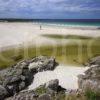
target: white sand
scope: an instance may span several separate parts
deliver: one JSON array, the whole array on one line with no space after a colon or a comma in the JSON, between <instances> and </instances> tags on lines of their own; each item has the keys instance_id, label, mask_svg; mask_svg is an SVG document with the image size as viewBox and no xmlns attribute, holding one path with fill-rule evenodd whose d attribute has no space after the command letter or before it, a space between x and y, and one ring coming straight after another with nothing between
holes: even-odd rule
<instances>
[{"instance_id":1,"label":"white sand","mask_svg":"<svg viewBox=\"0 0 100 100\"><path fill-rule=\"evenodd\" d=\"M82 74L84 74L84 71L88 69L87 67L83 68L83 67L67 66L61 66L61 65L57 67L54 71L50 71L40 72L36 74L32 84L29 86L29 90L34 89L41 85L42 85L47 82L53 79L59 79L59 83L63 88L70 89L78 89L78 80L77 75Z\"/></svg>"},{"instance_id":2,"label":"white sand","mask_svg":"<svg viewBox=\"0 0 100 100\"><path fill-rule=\"evenodd\" d=\"M81 29L81 27L77 29L77 26L76 28L74 27L68 26L68 27L66 26L62 27L50 26L42 25L42 30L38 29L41 28L38 26L40 26L39 24L27 23L20 23L16 22L12 23L6 23L0 22L0 49L2 48L11 46L16 45L27 45L31 44L39 46L37 45L46 45L51 44L53 45L58 43L61 42L61 41L56 40L47 38L46 38L39 35L46 34L57 34L70 35L68 34L78 35L91 36L95 37L100 36L100 30L90 30L94 28L96 27L92 27L88 29L87 26L85 30ZM65 44L66 40L63 40L62 39L62 43L64 41Z\"/></svg>"}]
</instances>

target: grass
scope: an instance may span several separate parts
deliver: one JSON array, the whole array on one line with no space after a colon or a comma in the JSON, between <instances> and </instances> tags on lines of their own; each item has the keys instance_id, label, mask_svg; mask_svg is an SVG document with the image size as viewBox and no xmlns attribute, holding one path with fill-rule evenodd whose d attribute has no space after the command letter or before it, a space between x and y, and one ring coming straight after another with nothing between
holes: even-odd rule
<instances>
[{"instance_id":1,"label":"grass","mask_svg":"<svg viewBox=\"0 0 100 100\"><path fill-rule=\"evenodd\" d=\"M84 94L71 93L68 94L64 97L66 98L62 100L88 100L86 96L84 96Z\"/></svg>"},{"instance_id":2,"label":"grass","mask_svg":"<svg viewBox=\"0 0 100 100\"><path fill-rule=\"evenodd\" d=\"M66 97L64 92L60 92L58 93L54 92L51 96L52 100L65 100L65 96ZM39 86L39 87L35 89L35 92L39 94L40 95L48 92L48 89L43 85Z\"/></svg>"},{"instance_id":3,"label":"grass","mask_svg":"<svg viewBox=\"0 0 100 100\"><path fill-rule=\"evenodd\" d=\"M91 99L87 99L86 95L85 97L84 94L70 93L67 94L62 91L63 92L56 93L56 92L52 94L52 100L89 100ZM44 85L41 86L39 86L39 87L35 89L35 92L39 94L40 95L46 93L48 91L47 88L46 89Z\"/></svg>"},{"instance_id":4,"label":"grass","mask_svg":"<svg viewBox=\"0 0 100 100\"><path fill-rule=\"evenodd\" d=\"M82 41L82 39L86 40L89 39L93 39L93 37L85 36L73 35L63 35L51 34L44 34L41 36L45 37L57 39L81 39Z\"/></svg>"},{"instance_id":5,"label":"grass","mask_svg":"<svg viewBox=\"0 0 100 100\"><path fill-rule=\"evenodd\" d=\"M31 46L33 45L23 48L25 47L15 49L11 49L4 51L0 52L0 69L5 68L17 63L19 61L23 59L27 59L31 58L35 56L42 55L52 56L56 58L56 60L60 63L75 65L79 65L84 63L90 58L96 55L100 55L100 40L97 38L89 38L89 36L86 40L86 38L81 36L80 38L78 37L76 37L80 39L76 39L73 41L68 42L70 43L55 45L41 46L35 47L37 46ZM74 37L73 35L72 38Z\"/></svg>"},{"instance_id":6,"label":"grass","mask_svg":"<svg viewBox=\"0 0 100 100\"><path fill-rule=\"evenodd\" d=\"M45 86L39 86L39 87L35 89L36 90L34 91L40 95L46 93L47 89L46 90Z\"/></svg>"},{"instance_id":7,"label":"grass","mask_svg":"<svg viewBox=\"0 0 100 100\"><path fill-rule=\"evenodd\" d=\"M93 91L89 89L90 90L87 90L85 94L88 100L99 100L100 98L100 93L96 93Z\"/></svg>"}]
</instances>

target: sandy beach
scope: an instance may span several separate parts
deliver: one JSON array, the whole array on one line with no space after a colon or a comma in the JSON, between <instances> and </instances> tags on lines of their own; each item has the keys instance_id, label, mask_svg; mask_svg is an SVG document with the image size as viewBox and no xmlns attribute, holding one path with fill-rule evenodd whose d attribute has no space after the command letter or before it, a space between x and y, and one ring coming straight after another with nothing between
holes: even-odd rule
<instances>
[{"instance_id":1,"label":"sandy beach","mask_svg":"<svg viewBox=\"0 0 100 100\"><path fill-rule=\"evenodd\" d=\"M100 30L96 28L99 28L95 26L61 26L61 28L58 24L58 26L52 25L45 25L47 24L43 25L39 24L40 23L22 22L24 23L18 22L12 22L14 23L6 22L0 22L0 49L2 50L6 48L6 49L9 48L18 46L22 46L22 45L26 46L30 44L38 46L40 45L57 44L60 42L56 40L43 37L40 35L47 34L56 34L60 35L58 34L67 35L78 35L87 36L96 37L100 36ZM66 43L68 41L66 40L62 40L62 43ZM42 28L40 31L40 25L42 26Z\"/></svg>"},{"instance_id":2,"label":"sandy beach","mask_svg":"<svg viewBox=\"0 0 100 100\"><path fill-rule=\"evenodd\" d=\"M60 65L53 71L48 71L40 72L35 75L33 83L29 86L29 90L35 89L35 88L39 87L39 86L44 84L50 81L50 80L59 79L59 83L63 88L68 89L78 89L78 77L76 77L80 74L84 74L84 73L88 68L89 67L85 67L79 66L81 67L66 65Z\"/></svg>"}]
</instances>

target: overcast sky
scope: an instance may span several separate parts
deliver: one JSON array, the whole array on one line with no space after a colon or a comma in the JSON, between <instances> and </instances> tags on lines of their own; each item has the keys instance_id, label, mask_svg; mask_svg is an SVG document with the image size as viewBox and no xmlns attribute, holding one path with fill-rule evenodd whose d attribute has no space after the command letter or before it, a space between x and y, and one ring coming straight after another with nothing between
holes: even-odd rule
<instances>
[{"instance_id":1,"label":"overcast sky","mask_svg":"<svg viewBox=\"0 0 100 100\"><path fill-rule=\"evenodd\" d=\"M74 18L72 19L79 18L92 18L90 19L95 18L100 18L100 0L0 0L0 18L67 18L65 19Z\"/></svg>"}]
</instances>

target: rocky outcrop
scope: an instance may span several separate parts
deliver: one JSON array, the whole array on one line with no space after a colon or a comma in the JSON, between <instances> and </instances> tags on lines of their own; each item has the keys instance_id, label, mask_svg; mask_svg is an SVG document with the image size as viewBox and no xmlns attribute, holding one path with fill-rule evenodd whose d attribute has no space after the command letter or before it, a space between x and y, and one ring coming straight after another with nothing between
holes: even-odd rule
<instances>
[{"instance_id":1,"label":"rocky outcrop","mask_svg":"<svg viewBox=\"0 0 100 100\"><path fill-rule=\"evenodd\" d=\"M89 63L90 65L90 67L87 71L86 70L84 75L80 75L78 76L79 80L78 79L79 87L79 88L83 90L85 92L89 90L90 90L96 93L100 93L100 56L94 58L92 58ZM94 65L96 66L93 66Z\"/></svg>"},{"instance_id":2,"label":"rocky outcrop","mask_svg":"<svg viewBox=\"0 0 100 100\"><path fill-rule=\"evenodd\" d=\"M94 57L88 60L88 63L87 61L86 65L91 67L93 65L100 65L100 56L95 56L97 57Z\"/></svg>"},{"instance_id":3,"label":"rocky outcrop","mask_svg":"<svg viewBox=\"0 0 100 100\"><path fill-rule=\"evenodd\" d=\"M55 68L57 63L56 63L54 58L45 56L40 56L29 60L25 60L21 61L15 65L13 65L13 66L6 69L0 71L0 98L2 94L4 99L5 98L9 96L12 96L17 93L26 88L31 84L32 81L33 83L34 76L37 72L41 71L52 70ZM3 91L5 92L2 92Z\"/></svg>"},{"instance_id":4,"label":"rocky outcrop","mask_svg":"<svg viewBox=\"0 0 100 100\"><path fill-rule=\"evenodd\" d=\"M63 95L65 93L64 90L59 90L61 91L57 92L57 90L59 87L59 82L56 78L56 80L52 80L49 82L45 84L40 86L34 90L29 90L23 91L18 93L12 97L5 99L8 100L57 100L52 98L56 97L55 96L55 94L57 98L58 97L58 93L62 92L63 92ZM49 92L47 91L49 91L48 88L51 90L52 90L52 94ZM60 100L60 98L58 99ZM57 88L54 88L55 87Z\"/></svg>"},{"instance_id":5,"label":"rocky outcrop","mask_svg":"<svg viewBox=\"0 0 100 100\"><path fill-rule=\"evenodd\" d=\"M56 63L54 58L50 57L42 56L40 56L35 58L31 60L30 59L29 69L31 70L35 70L39 72L44 71L50 70L54 70L55 68L58 64L59 63Z\"/></svg>"}]
</instances>

